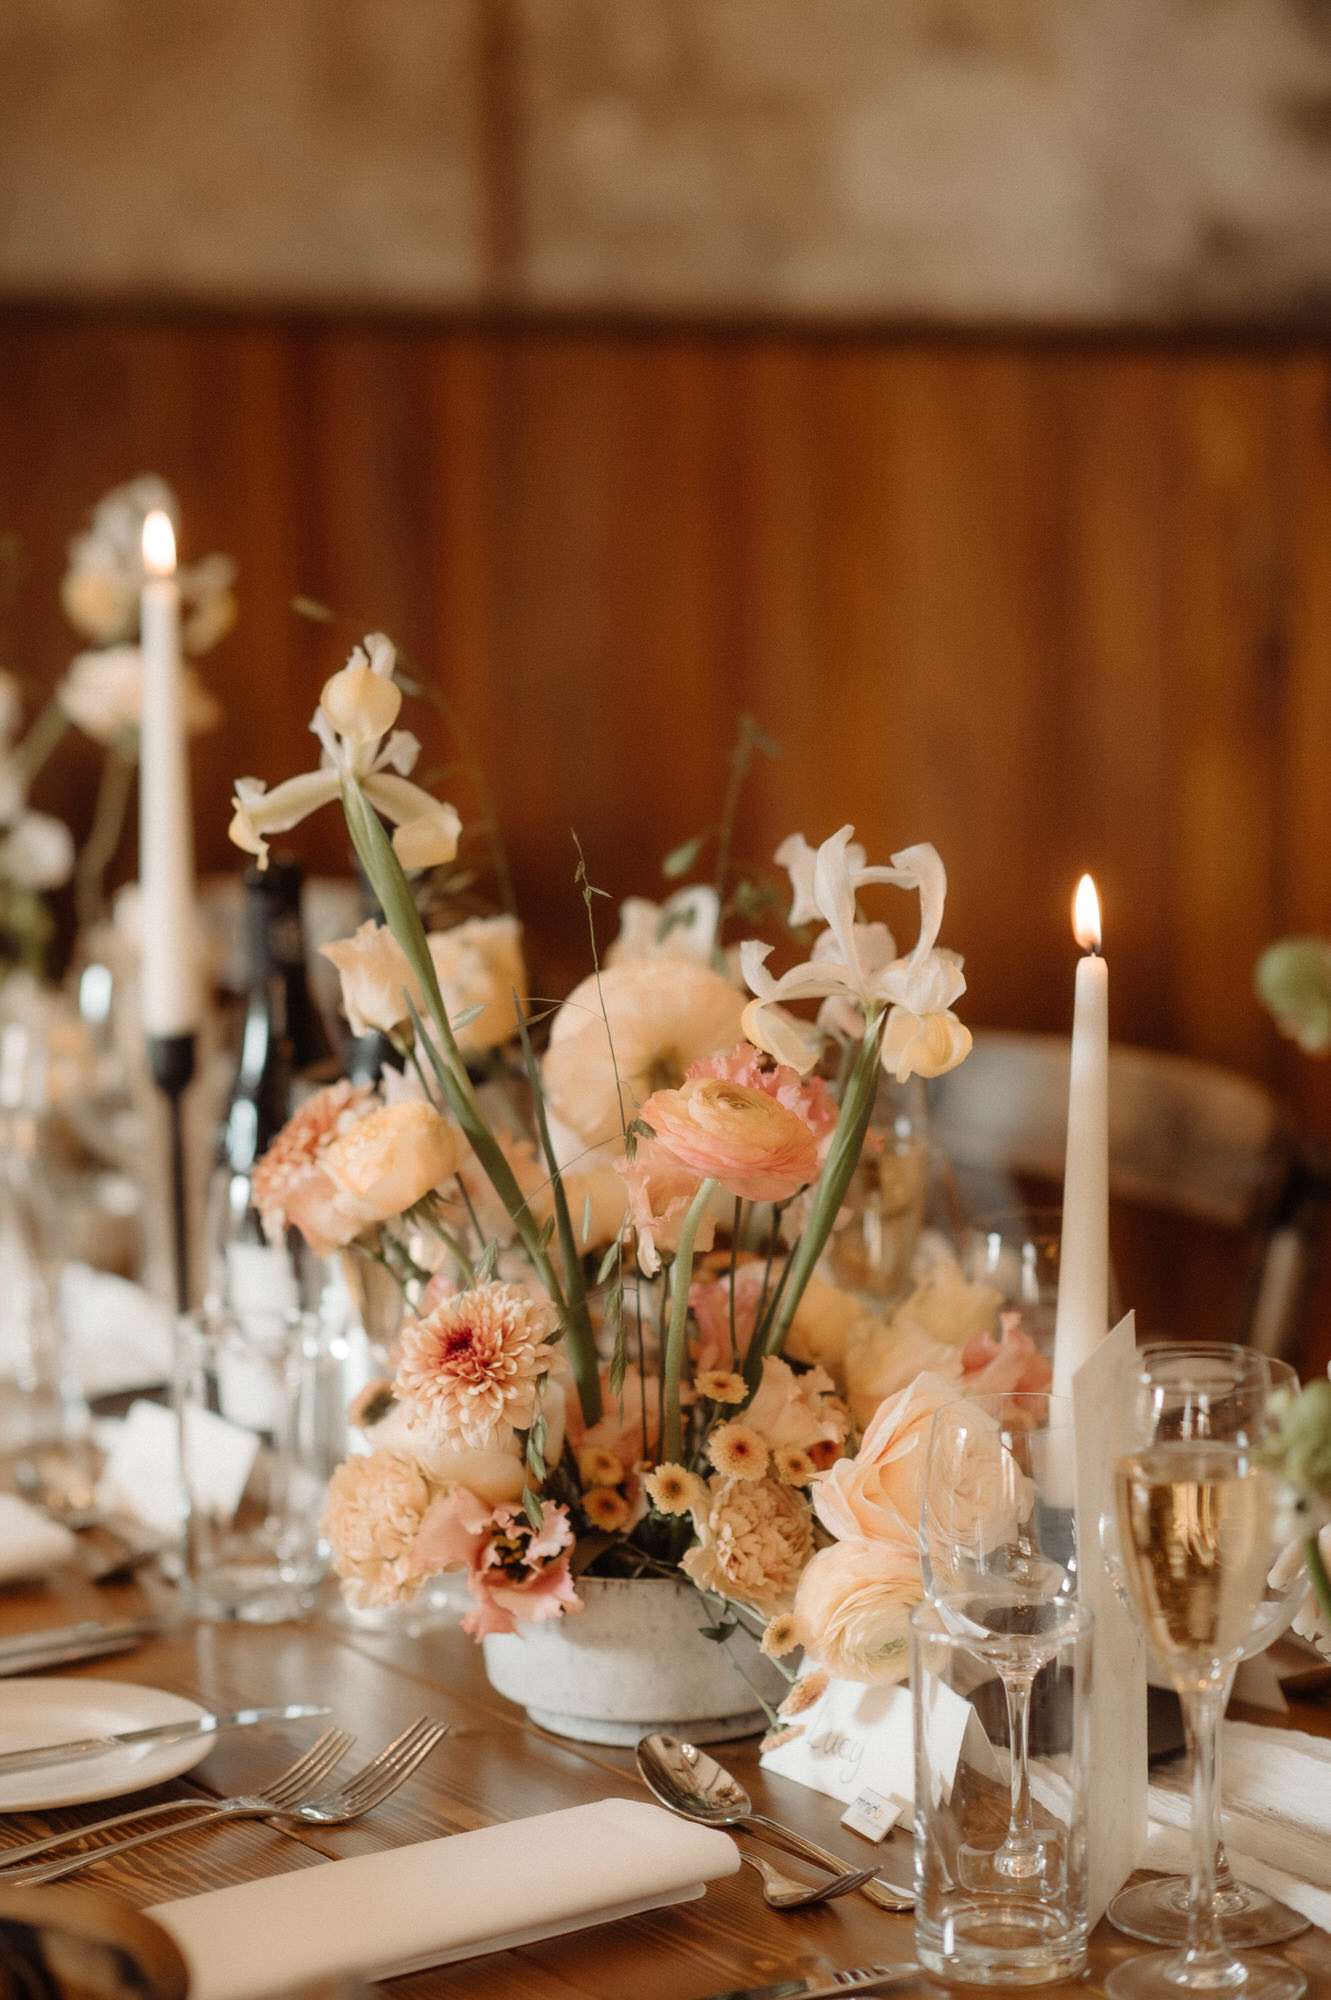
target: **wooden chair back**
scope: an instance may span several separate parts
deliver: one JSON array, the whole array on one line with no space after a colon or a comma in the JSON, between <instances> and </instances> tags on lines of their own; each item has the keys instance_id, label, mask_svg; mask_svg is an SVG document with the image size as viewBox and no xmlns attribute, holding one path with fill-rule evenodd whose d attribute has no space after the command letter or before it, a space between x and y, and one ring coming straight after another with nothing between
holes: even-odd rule
<instances>
[{"instance_id":1,"label":"wooden chair back","mask_svg":"<svg viewBox=\"0 0 1331 2000\"><path fill-rule=\"evenodd\" d=\"M1109 1051L1109 1171L1111 1196L1146 1208L1191 1217L1246 1240L1244 1296L1237 1316L1239 1334L1263 1351L1295 1358L1302 1334L1301 1320L1325 1229L1331 1192L1324 1169L1303 1147L1276 1097L1252 1079L1200 1059L1115 1044ZM930 1087L934 1139L971 1198L993 1208L1013 1199L1020 1178L1062 1182L1071 1044L1065 1036L978 1030L970 1058Z\"/></svg>"}]
</instances>

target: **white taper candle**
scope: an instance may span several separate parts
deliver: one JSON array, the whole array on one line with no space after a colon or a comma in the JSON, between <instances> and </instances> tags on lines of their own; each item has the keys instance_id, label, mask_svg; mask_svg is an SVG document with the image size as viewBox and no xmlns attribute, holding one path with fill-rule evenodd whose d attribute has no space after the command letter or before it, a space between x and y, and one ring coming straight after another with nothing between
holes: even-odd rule
<instances>
[{"instance_id":1,"label":"white taper candle","mask_svg":"<svg viewBox=\"0 0 1331 2000\"><path fill-rule=\"evenodd\" d=\"M141 941L140 992L141 1021L147 1036L163 1038L191 1035L198 1023L200 997L189 774L183 700L179 594L174 535L169 515L157 509L145 518L142 553L147 573L141 600L142 702L139 785Z\"/></svg>"},{"instance_id":2,"label":"white taper candle","mask_svg":"<svg viewBox=\"0 0 1331 2000\"><path fill-rule=\"evenodd\" d=\"M1100 952L1101 932L1098 900L1090 876L1081 877L1074 906L1074 932L1086 951L1076 971L1057 1312L1055 1323L1053 1393L1068 1395L1078 1368L1107 1335L1109 1314L1108 1175L1108 968Z\"/></svg>"}]
</instances>

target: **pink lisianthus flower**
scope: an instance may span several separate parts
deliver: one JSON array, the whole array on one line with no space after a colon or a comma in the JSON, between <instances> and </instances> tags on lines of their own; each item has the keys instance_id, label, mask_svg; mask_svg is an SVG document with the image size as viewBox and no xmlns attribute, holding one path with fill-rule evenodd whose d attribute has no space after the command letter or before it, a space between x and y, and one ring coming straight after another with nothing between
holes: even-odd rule
<instances>
[{"instance_id":1,"label":"pink lisianthus flower","mask_svg":"<svg viewBox=\"0 0 1331 2000\"><path fill-rule=\"evenodd\" d=\"M695 1373L730 1368L735 1358L731 1341L731 1276L728 1268L722 1275L696 1277L690 1286L689 1305L700 1335L694 1349ZM762 1294L766 1266L761 1259L753 1259L737 1264L734 1274L734 1335L740 1361L747 1354Z\"/></svg>"},{"instance_id":2,"label":"pink lisianthus flower","mask_svg":"<svg viewBox=\"0 0 1331 2000\"><path fill-rule=\"evenodd\" d=\"M1039 1351L1014 1312L1001 1315L999 1341L986 1331L974 1335L962 1349L960 1392L969 1396L1047 1391L1052 1381L1052 1365Z\"/></svg>"},{"instance_id":3,"label":"pink lisianthus flower","mask_svg":"<svg viewBox=\"0 0 1331 2000\"><path fill-rule=\"evenodd\" d=\"M838 1106L826 1083L819 1077L804 1078L798 1070L765 1057L752 1043L742 1042L728 1055L709 1058L692 1063L686 1072L686 1081L709 1077L763 1091L798 1116L809 1127L817 1145L820 1162L825 1156L838 1120Z\"/></svg>"},{"instance_id":4,"label":"pink lisianthus flower","mask_svg":"<svg viewBox=\"0 0 1331 2000\"><path fill-rule=\"evenodd\" d=\"M661 1252L672 1253L678 1245L679 1233L702 1176L683 1163L674 1153L652 1138L638 1141L633 1160L615 1160L614 1169L623 1176L628 1190L629 1218L637 1233L639 1263L646 1274L653 1277L661 1270ZM705 1213L695 1236L695 1252L710 1249L714 1235L714 1222Z\"/></svg>"},{"instance_id":5,"label":"pink lisianthus flower","mask_svg":"<svg viewBox=\"0 0 1331 2000\"><path fill-rule=\"evenodd\" d=\"M626 1469L653 1460L658 1446L660 1402L658 1377L651 1375L644 1378L636 1366L628 1365L618 1395L611 1390L609 1367L599 1369L602 1406L606 1413L594 1426L586 1427L580 1401L571 1381L565 1383L567 1437L576 1454L600 1448L612 1452Z\"/></svg>"},{"instance_id":6,"label":"pink lisianthus flower","mask_svg":"<svg viewBox=\"0 0 1331 2000\"><path fill-rule=\"evenodd\" d=\"M351 1241L364 1226L364 1218L349 1213L339 1200L339 1190L323 1161L336 1142L374 1110L374 1094L370 1086L342 1080L314 1094L288 1121L253 1170L252 1195L269 1235L278 1238L287 1226L297 1227L317 1256L326 1256Z\"/></svg>"},{"instance_id":7,"label":"pink lisianthus flower","mask_svg":"<svg viewBox=\"0 0 1331 2000\"><path fill-rule=\"evenodd\" d=\"M462 1621L463 1629L478 1640L492 1633L514 1633L521 1622L542 1622L583 1608L570 1574L569 1553L575 1538L564 1506L543 1501L541 1528L534 1529L520 1506L506 1503L491 1507L465 1487L457 1487L428 1507L410 1553L414 1569L423 1576L448 1568L465 1567L469 1591L477 1603Z\"/></svg>"}]
</instances>

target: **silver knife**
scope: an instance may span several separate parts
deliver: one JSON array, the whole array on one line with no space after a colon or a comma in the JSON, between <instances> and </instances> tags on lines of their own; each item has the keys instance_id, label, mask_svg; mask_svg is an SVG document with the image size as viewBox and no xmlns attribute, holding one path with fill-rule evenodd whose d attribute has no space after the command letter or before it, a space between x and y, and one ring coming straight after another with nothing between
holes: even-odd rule
<instances>
[{"instance_id":1,"label":"silver knife","mask_svg":"<svg viewBox=\"0 0 1331 2000\"><path fill-rule=\"evenodd\" d=\"M755 1988L741 1989L711 1996L708 2000L833 2000L841 1994L870 1992L879 1987L910 1976L924 1977L919 1966L908 1961L892 1964L856 1968L788 1980Z\"/></svg>"},{"instance_id":2,"label":"silver knife","mask_svg":"<svg viewBox=\"0 0 1331 2000\"><path fill-rule=\"evenodd\" d=\"M146 1744L169 1744L215 1733L219 1730L328 1715L328 1706L290 1705L282 1707L254 1708L223 1714L211 1713L109 1735L79 1739L0 1754L0 1775L30 1770Z\"/></svg>"},{"instance_id":3,"label":"silver knife","mask_svg":"<svg viewBox=\"0 0 1331 2000\"><path fill-rule=\"evenodd\" d=\"M105 1621L87 1620L68 1626L40 1630L0 1641L0 1678L122 1651L169 1629L177 1620L154 1616L140 1618Z\"/></svg>"}]
</instances>

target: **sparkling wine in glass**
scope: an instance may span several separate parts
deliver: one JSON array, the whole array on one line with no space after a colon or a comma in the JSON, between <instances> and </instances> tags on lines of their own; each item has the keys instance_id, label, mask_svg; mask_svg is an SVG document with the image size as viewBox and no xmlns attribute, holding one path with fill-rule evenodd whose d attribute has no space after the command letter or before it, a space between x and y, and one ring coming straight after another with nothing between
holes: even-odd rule
<instances>
[{"instance_id":1,"label":"sparkling wine in glass","mask_svg":"<svg viewBox=\"0 0 1331 2000\"><path fill-rule=\"evenodd\" d=\"M1219 1723L1234 1667L1248 1648L1274 1556L1280 1511L1277 1480L1259 1464L1257 1454L1269 1428L1269 1376L1244 1349L1159 1347L1138 1354L1126 1382L1113 1511L1117 1560L1129 1604L1181 1700L1190 1749L1193 1849L1186 1939L1179 1948L1132 1960L1112 1971L1105 1988L1113 2000L1177 2000L1180 1995L1243 1996L1243 2000L1298 2000L1307 1988L1301 1972L1274 1959L1237 1955L1225 1937L1216 1897L1216 1859L1219 1842L1217 1755Z\"/></svg>"}]
</instances>

